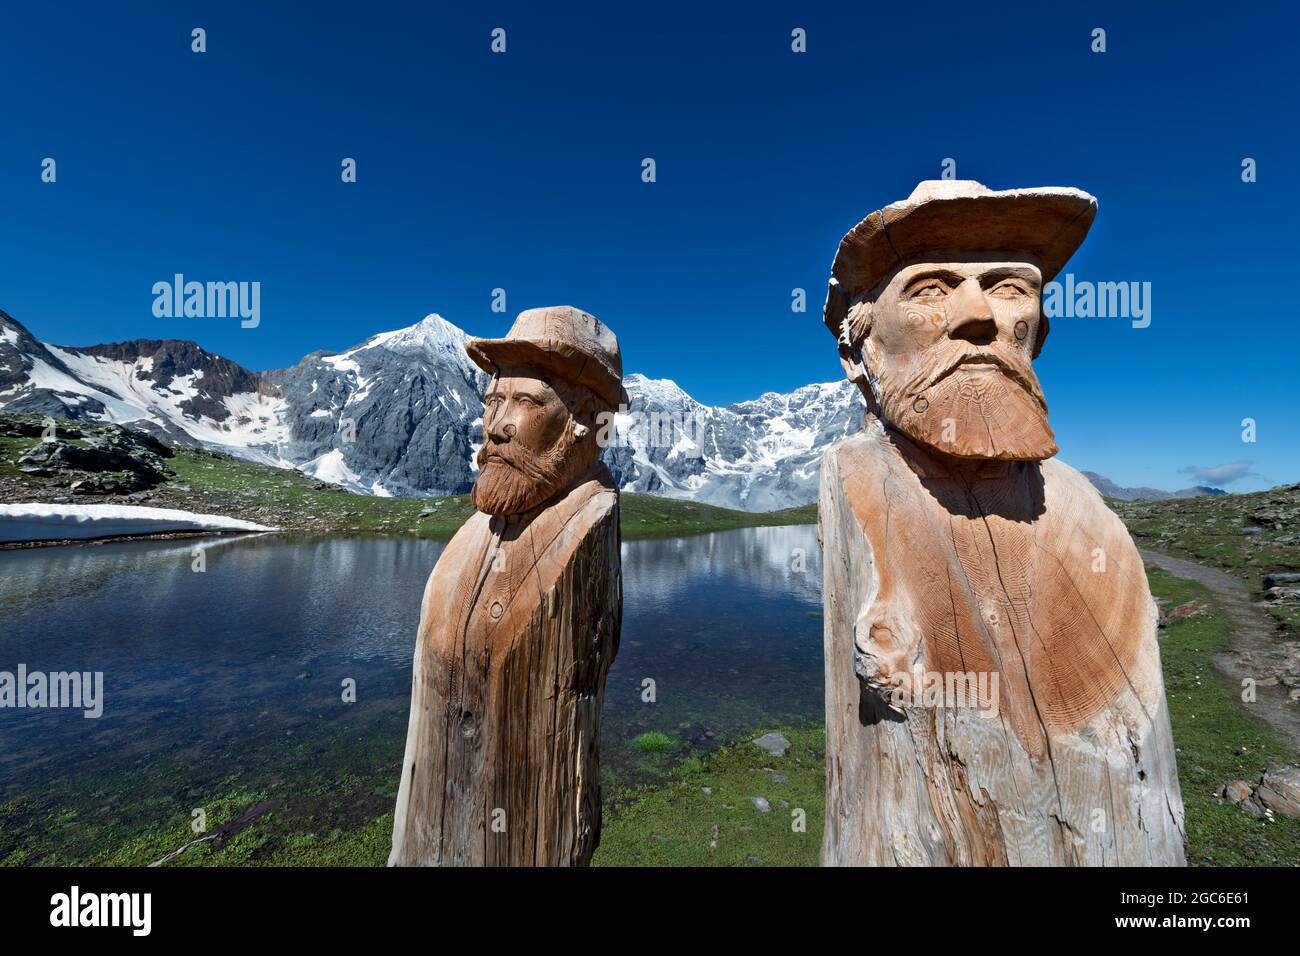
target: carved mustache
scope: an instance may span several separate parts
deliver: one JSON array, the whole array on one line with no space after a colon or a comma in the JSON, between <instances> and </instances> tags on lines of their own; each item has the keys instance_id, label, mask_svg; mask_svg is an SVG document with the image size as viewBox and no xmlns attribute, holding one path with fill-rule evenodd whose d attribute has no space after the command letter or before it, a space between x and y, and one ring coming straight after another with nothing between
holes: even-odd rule
<instances>
[{"instance_id":1,"label":"carved mustache","mask_svg":"<svg viewBox=\"0 0 1300 956\"><path fill-rule=\"evenodd\" d=\"M489 438L476 456L480 471L488 465L500 465L514 470L530 481L543 482L551 480L562 466L570 451L570 444L563 438L550 448L539 454L513 441L501 442Z\"/></svg>"},{"instance_id":2,"label":"carved mustache","mask_svg":"<svg viewBox=\"0 0 1300 956\"><path fill-rule=\"evenodd\" d=\"M962 347L957 356L935 364L934 370L923 376L917 391L924 391L933 387L965 365L974 364L983 364L994 365L1004 374L1037 398L1039 394L1039 390L1031 374L1026 373L1021 363L1006 358L997 352L989 349L977 350Z\"/></svg>"},{"instance_id":3,"label":"carved mustache","mask_svg":"<svg viewBox=\"0 0 1300 956\"><path fill-rule=\"evenodd\" d=\"M535 464L536 458L528 449L509 443L496 443L490 440L477 453L477 462L480 468L489 463L501 464L517 470L531 473L532 469L528 466Z\"/></svg>"}]
</instances>

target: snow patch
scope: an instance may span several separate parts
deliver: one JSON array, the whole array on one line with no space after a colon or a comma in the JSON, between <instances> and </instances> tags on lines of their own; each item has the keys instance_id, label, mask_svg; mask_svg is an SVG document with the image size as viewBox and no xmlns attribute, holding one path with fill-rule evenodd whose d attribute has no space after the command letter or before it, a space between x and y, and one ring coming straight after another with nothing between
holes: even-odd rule
<instances>
[{"instance_id":1,"label":"snow patch","mask_svg":"<svg viewBox=\"0 0 1300 956\"><path fill-rule=\"evenodd\" d=\"M152 534L182 531L242 531L265 532L277 529L230 517L151 507L98 504L24 504L0 504L0 542L19 542L49 540L84 539Z\"/></svg>"}]
</instances>

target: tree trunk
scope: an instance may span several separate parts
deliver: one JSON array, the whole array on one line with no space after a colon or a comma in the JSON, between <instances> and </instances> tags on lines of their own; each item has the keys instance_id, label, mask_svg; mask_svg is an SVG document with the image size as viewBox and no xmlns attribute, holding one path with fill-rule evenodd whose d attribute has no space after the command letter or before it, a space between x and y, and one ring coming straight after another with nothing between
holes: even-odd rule
<instances>
[{"instance_id":1,"label":"tree trunk","mask_svg":"<svg viewBox=\"0 0 1300 956\"><path fill-rule=\"evenodd\" d=\"M827 779L823 865L1181 865L1184 860L1183 812L1156 640L1156 617L1139 555L1119 521L1080 475L1055 461L992 463L986 473L963 475L888 436L877 421L828 452L822 467L818 525L824 553ZM955 672L981 689L963 702L953 700Z\"/></svg>"},{"instance_id":2,"label":"tree trunk","mask_svg":"<svg viewBox=\"0 0 1300 956\"><path fill-rule=\"evenodd\" d=\"M410 727L396 812L391 865L492 866L586 866L599 842L601 813L599 726L606 675L617 650L621 618L620 532L617 493L610 485L593 480L521 528L477 513L448 545L427 585L415 661Z\"/></svg>"}]
</instances>

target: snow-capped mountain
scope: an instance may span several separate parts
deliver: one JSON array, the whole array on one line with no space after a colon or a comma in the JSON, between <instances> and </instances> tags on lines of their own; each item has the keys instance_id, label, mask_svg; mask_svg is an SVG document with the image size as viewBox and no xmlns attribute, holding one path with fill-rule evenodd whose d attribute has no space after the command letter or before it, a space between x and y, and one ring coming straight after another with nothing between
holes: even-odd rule
<instances>
[{"instance_id":1,"label":"snow-capped mountain","mask_svg":"<svg viewBox=\"0 0 1300 956\"><path fill-rule=\"evenodd\" d=\"M445 494L465 491L472 481L471 456L481 423L482 392L486 379L464 352L465 332L434 314L407 328L375 335L344 353L312 352L291 368L254 373L189 341L144 339L86 348L55 347L38 342L20 323L0 311L0 408L127 424L175 443L206 446L272 465L292 467L355 491L376 494Z\"/></svg>"},{"instance_id":2,"label":"snow-capped mountain","mask_svg":"<svg viewBox=\"0 0 1300 956\"><path fill-rule=\"evenodd\" d=\"M670 380L655 380L633 373L624 380L630 400L629 416L621 421L619 444L606 450L605 458L621 488L751 511L767 511L816 501L819 463L826 446L859 429L865 409L859 390L848 381L805 386L786 394L770 392L752 400L723 407L702 406Z\"/></svg>"},{"instance_id":3,"label":"snow-capped mountain","mask_svg":"<svg viewBox=\"0 0 1300 956\"><path fill-rule=\"evenodd\" d=\"M21 324L0 311L0 406L10 410L127 424L177 444L211 446L259 460L288 465L274 450L289 438L284 399L264 387L260 376L189 341L139 339L122 343L81 348L48 346L36 340Z\"/></svg>"},{"instance_id":4,"label":"snow-capped mountain","mask_svg":"<svg viewBox=\"0 0 1300 956\"><path fill-rule=\"evenodd\" d=\"M314 352L291 368L255 373L184 340L143 340L81 348L47 346L34 338L22 325L0 311L0 408L128 424L173 442L217 448L256 461L294 468L360 492L384 495L447 494L467 491L474 478L473 456L481 439L482 394L487 378L464 353L465 332L435 314L408 328L378 334L341 353ZM788 394L771 393L726 408L701 405L671 381L628 375L629 413L618 418L618 440L604 456L621 488L760 512L815 501L818 464L825 445L857 429L864 409L858 391L848 382L806 386Z\"/></svg>"},{"instance_id":5,"label":"snow-capped mountain","mask_svg":"<svg viewBox=\"0 0 1300 956\"><path fill-rule=\"evenodd\" d=\"M473 479L473 455L481 438L483 392L488 379L469 359L464 349L465 332L433 313L414 326L376 335L341 353L311 353L292 368L264 373L263 378L285 401L289 436L281 451L285 458L305 473L361 492L382 495L452 494L467 491Z\"/></svg>"}]
</instances>

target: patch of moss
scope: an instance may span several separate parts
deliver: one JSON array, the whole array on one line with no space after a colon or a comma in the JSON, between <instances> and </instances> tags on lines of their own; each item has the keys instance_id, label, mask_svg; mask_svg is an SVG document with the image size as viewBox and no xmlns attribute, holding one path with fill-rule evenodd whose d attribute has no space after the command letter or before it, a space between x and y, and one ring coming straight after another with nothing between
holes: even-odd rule
<instances>
[{"instance_id":1,"label":"patch of moss","mask_svg":"<svg viewBox=\"0 0 1300 956\"><path fill-rule=\"evenodd\" d=\"M674 745L672 738L662 732L654 731L641 734L634 741L634 746L641 751L648 753L665 753L673 749Z\"/></svg>"}]
</instances>

